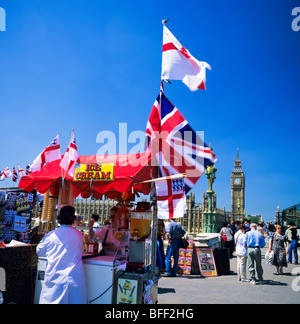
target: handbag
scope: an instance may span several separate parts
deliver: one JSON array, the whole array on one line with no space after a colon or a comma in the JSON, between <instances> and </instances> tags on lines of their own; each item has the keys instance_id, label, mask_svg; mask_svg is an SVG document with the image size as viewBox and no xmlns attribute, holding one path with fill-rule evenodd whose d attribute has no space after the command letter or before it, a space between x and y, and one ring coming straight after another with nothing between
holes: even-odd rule
<instances>
[{"instance_id":1,"label":"handbag","mask_svg":"<svg viewBox=\"0 0 300 324\"><path fill-rule=\"evenodd\" d=\"M184 249L188 249L186 248L189 246L189 242L184 238L180 238L179 240L179 244L180 248Z\"/></svg>"},{"instance_id":2,"label":"handbag","mask_svg":"<svg viewBox=\"0 0 300 324\"><path fill-rule=\"evenodd\" d=\"M227 238L225 234L221 234L223 235L221 237L223 242L227 242Z\"/></svg>"}]
</instances>

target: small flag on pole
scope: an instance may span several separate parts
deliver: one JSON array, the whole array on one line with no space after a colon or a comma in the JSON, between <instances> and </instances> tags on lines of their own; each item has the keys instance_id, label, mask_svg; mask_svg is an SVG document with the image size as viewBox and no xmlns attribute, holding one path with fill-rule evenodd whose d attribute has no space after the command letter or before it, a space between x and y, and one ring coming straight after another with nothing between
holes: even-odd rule
<instances>
[{"instance_id":1,"label":"small flag on pole","mask_svg":"<svg viewBox=\"0 0 300 324\"><path fill-rule=\"evenodd\" d=\"M6 179L11 176L12 176L12 174L8 167L8 165L2 174L1 178L0 179L2 181Z\"/></svg>"},{"instance_id":2,"label":"small flag on pole","mask_svg":"<svg viewBox=\"0 0 300 324\"><path fill-rule=\"evenodd\" d=\"M26 174L22 167L21 168L19 164L18 166L18 174L20 178L20 179L24 176L26 176Z\"/></svg>"},{"instance_id":3,"label":"small flag on pole","mask_svg":"<svg viewBox=\"0 0 300 324\"><path fill-rule=\"evenodd\" d=\"M60 160L61 158L60 148L59 135L56 136L56 137L44 151L39 154L39 155L34 161L30 167L29 171L32 172L36 171L40 171L44 164L55 161L56 160Z\"/></svg>"},{"instance_id":4,"label":"small flag on pole","mask_svg":"<svg viewBox=\"0 0 300 324\"><path fill-rule=\"evenodd\" d=\"M18 174L14 166L13 168L12 177L12 181L15 182L19 181L18 180Z\"/></svg>"},{"instance_id":5,"label":"small flag on pole","mask_svg":"<svg viewBox=\"0 0 300 324\"><path fill-rule=\"evenodd\" d=\"M29 175L31 173L30 168L30 164L27 164L26 167L26 175Z\"/></svg>"},{"instance_id":6,"label":"small flag on pole","mask_svg":"<svg viewBox=\"0 0 300 324\"><path fill-rule=\"evenodd\" d=\"M79 157L77 148L76 141L74 134L74 132L72 129L72 133L69 145L65 154L60 164L61 168L72 177L74 176L75 169L75 165Z\"/></svg>"}]
</instances>

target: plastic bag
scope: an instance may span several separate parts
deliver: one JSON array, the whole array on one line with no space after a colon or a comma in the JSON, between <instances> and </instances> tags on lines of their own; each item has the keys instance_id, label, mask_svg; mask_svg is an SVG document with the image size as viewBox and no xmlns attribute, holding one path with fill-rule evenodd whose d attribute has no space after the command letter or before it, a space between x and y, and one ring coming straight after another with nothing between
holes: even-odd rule
<instances>
[{"instance_id":1,"label":"plastic bag","mask_svg":"<svg viewBox=\"0 0 300 324\"><path fill-rule=\"evenodd\" d=\"M274 256L274 252L272 250L269 254L269 251L267 251L265 256L266 264L267 264L271 266L273 265Z\"/></svg>"}]
</instances>

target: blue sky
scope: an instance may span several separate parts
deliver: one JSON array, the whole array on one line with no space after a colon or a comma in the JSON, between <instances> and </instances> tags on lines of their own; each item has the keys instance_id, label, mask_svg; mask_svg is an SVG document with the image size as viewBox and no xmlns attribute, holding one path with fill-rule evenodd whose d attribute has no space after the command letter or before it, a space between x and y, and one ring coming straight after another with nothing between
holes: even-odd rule
<instances>
[{"instance_id":1,"label":"blue sky","mask_svg":"<svg viewBox=\"0 0 300 324\"><path fill-rule=\"evenodd\" d=\"M300 32L293 31L291 25L294 18L291 14L293 8L299 6L295 0L212 1L192 0L186 4L181 1L112 1L90 0L85 1L69 0L0 0L0 6L6 10L6 32L0 32L0 105L1 115L0 170L20 164L25 168L51 141L60 132L62 154L66 151L72 128L74 128L80 155L96 154L101 144L96 143L97 134L105 129L118 134L119 123L128 123L128 133L137 130L144 131L154 101L159 91L160 83L162 39L162 19L170 18L167 26L183 45L198 59L208 62L213 70L207 72L207 90L192 93L180 80L165 86L165 95L181 112L195 130L204 131L206 143L211 143L218 158L217 167L217 177L214 188L217 193L217 205L230 211L230 178L238 146L246 179L246 214L261 214L268 220L272 219L278 204L282 209L299 202L299 172L300 152L299 148L300 60ZM202 192L208 188L207 179L203 176L194 188L197 201L202 202Z\"/></svg>"}]
</instances>

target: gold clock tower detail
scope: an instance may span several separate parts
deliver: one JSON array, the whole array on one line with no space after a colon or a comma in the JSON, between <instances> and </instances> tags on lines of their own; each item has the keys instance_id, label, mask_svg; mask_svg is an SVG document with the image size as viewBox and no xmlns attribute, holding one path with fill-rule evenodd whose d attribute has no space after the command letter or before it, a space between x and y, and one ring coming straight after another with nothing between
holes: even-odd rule
<instances>
[{"instance_id":1,"label":"gold clock tower detail","mask_svg":"<svg viewBox=\"0 0 300 324\"><path fill-rule=\"evenodd\" d=\"M237 156L235 162L234 168L231 175L231 208L232 220L239 221L243 220L245 215L245 178L244 173L241 166L241 161L239 155L239 149L237 149Z\"/></svg>"}]
</instances>

